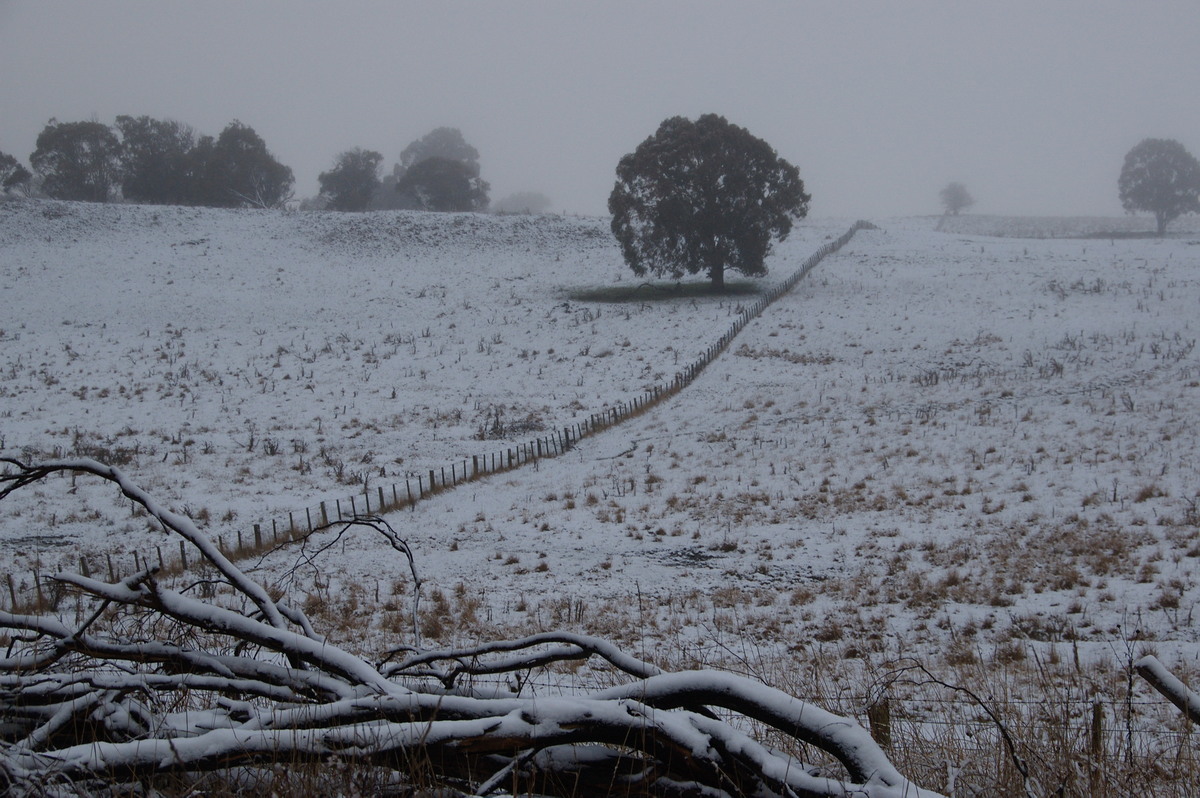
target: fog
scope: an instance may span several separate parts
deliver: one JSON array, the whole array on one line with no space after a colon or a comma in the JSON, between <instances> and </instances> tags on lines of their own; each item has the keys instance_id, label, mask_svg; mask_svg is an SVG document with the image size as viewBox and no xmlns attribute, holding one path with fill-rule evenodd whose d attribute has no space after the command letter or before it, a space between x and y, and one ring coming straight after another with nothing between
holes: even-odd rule
<instances>
[{"instance_id":1,"label":"fog","mask_svg":"<svg viewBox=\"0 0 1200 798\"><path fill-rule=\"evenodd\" d=\"M596 2L319 2L307 0L104 0L0 0L0 149L26 163L47 120L112 122L118 113L176 119L214 136L234 118L252 126L296 176L297 198L316 194L318 173L330 167L336 154L356 145L380 151L390 167L405 145L438 126L456 126L478 150L493 199L530 189L549 195L556 211L603 215L617 162L670 116L717 112L766 140L799 168L813 199L812 215L872 217L940 212L938 192L948 181L962 181L977 201L973 212L1042 215L1120 214L1115 184L1125 152L1144 137L1175 138L1200 155L1200 56L1200 3L1188 2L1025 1L983 2Z\"/></svg>"}]
</instances>

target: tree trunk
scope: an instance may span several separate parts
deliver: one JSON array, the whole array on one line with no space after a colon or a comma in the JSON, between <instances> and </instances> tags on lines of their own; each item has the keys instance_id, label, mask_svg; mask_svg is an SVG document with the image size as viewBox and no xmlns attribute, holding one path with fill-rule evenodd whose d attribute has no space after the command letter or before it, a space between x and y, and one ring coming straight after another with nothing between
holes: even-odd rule
<instances>
[{"instance_id":1,"label":"tree trunk","mask_svg":"<svg viewBox=\"0 0 1200 798\"><path fill-rule=\"evenodd\" d=\"M709 272L711 280L711 287L714 292L723 292L725 288L724 264L720 264L710 268Z\"/></svg>"}]
</instances>

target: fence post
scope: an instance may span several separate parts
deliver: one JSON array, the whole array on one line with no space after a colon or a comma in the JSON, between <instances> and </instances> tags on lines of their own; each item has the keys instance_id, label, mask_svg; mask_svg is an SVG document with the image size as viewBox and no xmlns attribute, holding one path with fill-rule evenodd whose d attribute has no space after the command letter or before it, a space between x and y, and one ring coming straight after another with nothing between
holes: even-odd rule
<instances>
[{"instance_id":1,"label":"fence post","mask_svg":"<svg viewBox=\"0 0 1200 798\"><path fill-rule=\"evenodd\" d=\"M326 527L329 523L327 509L325 501L320 502L320 507L322 519L322 525Z\"/></svg>"},{"instance_id":2,"label":"fence post","mask_svg":"<svg viewBox=\"0 0 1200 798\"><path fill-rule=\"evenodd\" d=\"M1103 740L1103 725L1104 715L1102 703L1098 699L1093 705L1092 710L1091 725L1089 742L1091 771L1090 776L1090 790L1093 795L1099 794L1099 788L1102 781L1104 749Z\"/></svg>"},{"instance_id":3,"label":"fence post","mask_svg":"<svg viewBox=\"0 0 1200 798\"><path fill-rule=\"evenodd\" d=\"M181 570L186 571L188 567L186 552L186 542L182 540L179 541L179 546L181 562ZM111 561L110 563L110 570L111 568Z\"/></svg>"},{"instance_id":4,"label":"fence post","mask_svg":"<svg viewBox=\"0 0 1200 798\"><path fill-rule=\"evenodd\" d=\"M867 714L871 735L882 748L889 748L891 744L891 733L892 729L889 699L884 698L867 708Z\"/></svg>"},{"instance_id":5,"label":"fence post","mask_svg":"<svg viewBox=\"0 0 1200 798\"><path fill-rule=\"evenodd\" d=\"M378 498L379 512L382 513L385 504L383 486L377 486L378 494Z\"/></svg>"},{"instance_id":6,"label":"fence post","mask_svg":"<svg viewBox=\"0 0 1200 798\"><path fill-rule=\"evenodd\" d=\"M6 574L6 579L10 596L11 605L10 606L12 611L16 614L17 608L17 602L14 582L11 574Z\"/></svg>"}]
</instances>

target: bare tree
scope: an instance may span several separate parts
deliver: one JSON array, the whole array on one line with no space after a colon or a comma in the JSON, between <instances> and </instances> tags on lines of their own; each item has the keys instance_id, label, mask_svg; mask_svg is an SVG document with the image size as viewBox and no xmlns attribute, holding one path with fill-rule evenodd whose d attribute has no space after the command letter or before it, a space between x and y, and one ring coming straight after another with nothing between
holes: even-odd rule
<instances>
[{"instance_id":1,"label":"bare tree","mask_svg":"<svg viewBox=\"0 0 1200 798\"><path fill-rule=\"evenodd\" d=\"M386 652L378 666L326 640L297 606L248 576L186 517L165 509L116 469L87 458L31 464L1 457L0 499L59 473L104 479L199 553L209 577L179 589L154 567L114 582L68 573L52 576L53 584L90 602L77 620L57 611L0 612L0 625L11 642L0 662L0 714L7 727L0 749L0 788L9 794L79 794L120 790L168 775L187 781L215 771L235 780L255 773L268 780L308 763L320 766L335 760L366 771L389 774L401 788L437 786L450 794L484 795L500 787L553 795L600 794L702 796L935 796L906 781L860 724L744 677L709 671L666 673L595 638L562 632L451 650L423 650L414 628L420 583L410 548L381 517L354 518L315 531L305 541L364 528L379 534L406 559L413 578L414 644ZM620 686L548 696L487 692L474 679L492 674L524 674L553 662L601 657L626 679ZM747 728L812 746L841 762L840 776L767 745Z\"/></svg>"}]
</instances>

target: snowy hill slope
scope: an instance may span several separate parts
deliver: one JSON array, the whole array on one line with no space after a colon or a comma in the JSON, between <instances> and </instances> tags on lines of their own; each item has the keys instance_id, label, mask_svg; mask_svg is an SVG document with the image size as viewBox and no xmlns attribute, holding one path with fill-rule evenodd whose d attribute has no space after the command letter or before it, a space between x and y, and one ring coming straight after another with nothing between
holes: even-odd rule
<instances>
[{"instance_id":1,"label":"snowy hill slope","mask_svg":"<svg viewBox=\"0 0 1200 798\"><path fill-rule=\"evenodd\" d=\"M862 655L989 655L1018 639L1040 647L1075 638L1103 652L1135 626L1163 652L1194 652L1196 591L1200 356L1195 349L1200 249L1187 235L1160 241L1021 240L934 233L931 220L892 220L854 240L742 332L732 347L681 395L555 461L454 490L390 519L414 548L432 586L480 624L526 628L569 622L628 642L683 635L702 645L786 648L813 639ZM153 492L203 518L215 533L362 489L357 479L383 480L487 448L477 437L499 416L521 429L565 423L662 379L725 330L737 297L609 304L570 300L573 288L630 280L600 220L267 214L11 203L0 207L5 316L1 432L6 451L107 451ZM10 507L0 522L10 555L46 568L72 564L77 545L127 553L151 534L141 519L102 515L103 499L82 485L69 503L44 491ZM403 565L379 560L376 542L353 538L331 553L320 577L330 597L403 581ZM806 223L770 262L778 280L846 222ZM473 634L466 620L445 634ZM330 598L329 613L351 612Z\"/></svg>"}]
</instances>

